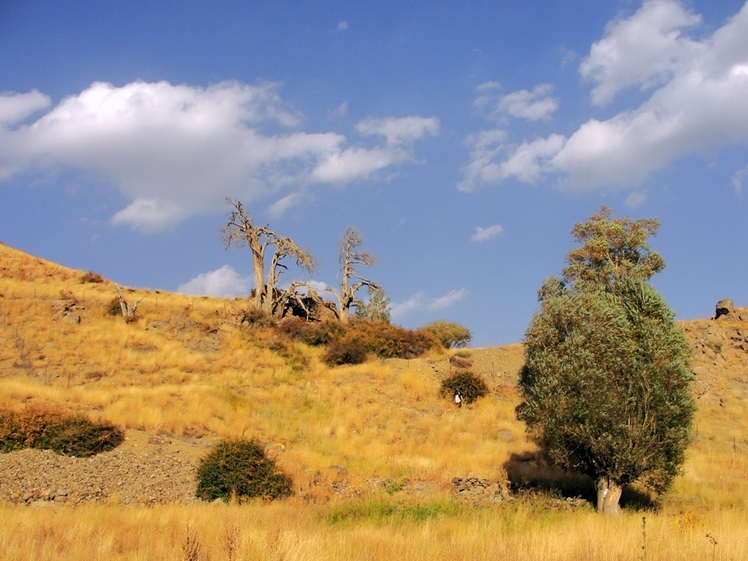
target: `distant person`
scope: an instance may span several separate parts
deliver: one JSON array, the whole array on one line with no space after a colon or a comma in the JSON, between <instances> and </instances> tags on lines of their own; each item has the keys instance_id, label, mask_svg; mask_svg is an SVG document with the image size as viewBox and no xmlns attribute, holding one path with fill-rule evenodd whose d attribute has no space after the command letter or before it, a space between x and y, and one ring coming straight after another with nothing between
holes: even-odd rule
<instances>
[{"instance_id":1,"label":"distant person","mask_svg":"<svg viewBox=\"0 0 748 561\"><path fill-rule=\"evenodd\" d=\"M462 400L460 396L459 392L455 392L454 401L458 408L461 408L462 404Z\"/></svg>"}]
</instances>

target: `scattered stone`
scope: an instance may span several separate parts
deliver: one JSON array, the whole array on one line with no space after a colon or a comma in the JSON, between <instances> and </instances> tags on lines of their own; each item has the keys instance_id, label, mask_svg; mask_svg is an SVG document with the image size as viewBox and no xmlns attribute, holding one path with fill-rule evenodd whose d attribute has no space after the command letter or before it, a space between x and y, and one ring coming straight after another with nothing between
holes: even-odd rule
<instances>
[{"instance_id":1,"label":"scattered stone","mask_svg":"<svg viewBox=\"0 0 748 561\"><path fill-rule=\"evenodd\" d=\"M456 477L452 479L452 494L457 498L465 501L475 506L500 503L506 499L508 494L504 486L500 482L474 477L460 478Z\"/></svg>"},{"instance_id":2,"label":"scattered stone","mask_svg":"<svg viewBox=\"0 0 748 561\"><path fill-rule=\"evenodd\" d=\"M501 430L503 431L499 431L498 436L500 438L504 441L506 442L510 442L514 439L513 434L510 430Z\"/></svg>"}]
</instances>

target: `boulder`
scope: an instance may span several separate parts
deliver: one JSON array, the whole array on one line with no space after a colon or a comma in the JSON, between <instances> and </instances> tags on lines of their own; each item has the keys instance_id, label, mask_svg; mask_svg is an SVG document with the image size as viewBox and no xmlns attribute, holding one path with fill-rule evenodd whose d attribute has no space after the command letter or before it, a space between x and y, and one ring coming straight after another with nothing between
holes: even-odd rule
<instances>
[{"instance_id":1,"label":"boulder","mask_svg":"<svg viewBox=\"0 0 748 561\"><path fill-rule=\"evenodd\" d=\"M719 301L716 305L715 319L718 319L722 316L728 315L732 312L734 308L733 301L729 299L724 299Z\"/></svg>"}]
</instances>

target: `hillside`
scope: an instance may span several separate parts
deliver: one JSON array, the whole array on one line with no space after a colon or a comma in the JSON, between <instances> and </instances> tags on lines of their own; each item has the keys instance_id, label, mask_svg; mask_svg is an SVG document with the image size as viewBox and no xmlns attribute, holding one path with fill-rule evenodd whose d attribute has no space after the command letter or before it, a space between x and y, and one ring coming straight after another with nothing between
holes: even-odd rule
<instances>
[{"instance_id":1,"label":"hillside","mask_svg":"<svg viewBox=\"0 0 748 561\"><path fill-rule=\"evenodd\" d=\"M128 440L119 448L88 460L57 457L48 452L28 451L0 455L0 472L12 474L0 484L0 501L21 502L55 498L56 489L66 490L59 502L109 501L147 504L192 501L194 469L198 458L220 437L257 436L295 481L297 499L310 503L396 492L422 496L450 494L453 478L472 477L490 482L504 479L503 470L523 460L526 474L538 468L528 461L534 448L524 437L524 427L513 418L518 399L514 384L523 359L521 344L469 351L473 370L487 381L491 395L461 410L439 395L440 381L451 372L450 352L409 360L373 360L358 366L329 368L320 361L321 349L285 340L271 329L239 325L243 301L126 289L126 299L140 302L137 321L129 324L106 312L117 291L111 282L85 282L84 272L67 269L0 244L0 408L33 403L54 404L123 426ZM745 507L748 496L748 313L738 310L718 320L700 320L682 324L694 350L695 393L699 404L696 438L684 471L667 500L674 504ZM480 487L476 501L494 499Z\"/></svg>"}]
</instances>

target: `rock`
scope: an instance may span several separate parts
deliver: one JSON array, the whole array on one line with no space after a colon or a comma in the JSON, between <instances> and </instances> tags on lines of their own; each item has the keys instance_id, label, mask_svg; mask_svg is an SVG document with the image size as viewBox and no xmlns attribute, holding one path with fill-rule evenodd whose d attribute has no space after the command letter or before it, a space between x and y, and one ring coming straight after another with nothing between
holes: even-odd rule
<instances>
[{"instance_id":1,"label":"rock","mask_svg":"<svg viewBox=\"0 0 748 561\"><path fill-rule=\"evenodd\" d=\"M728 315L733 311L734 307L733 301L729 299L723 299L718 302L716 306L715 319L718 319L722 316Z\"/></svg>"},{"instance_id":2,"label":"rock","mask_svg":"<svg viewBox=\"0 0 748 561\"><path fill-rule=\"evenodd\" d=\"M75 313L69 312L63 313L62 319L66 322L72 325L77 325L81 323L81 316Z\"/></svg>"}]
</instances>

